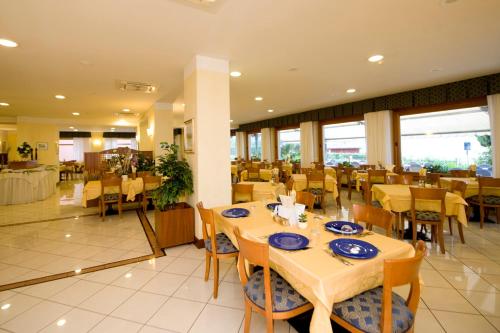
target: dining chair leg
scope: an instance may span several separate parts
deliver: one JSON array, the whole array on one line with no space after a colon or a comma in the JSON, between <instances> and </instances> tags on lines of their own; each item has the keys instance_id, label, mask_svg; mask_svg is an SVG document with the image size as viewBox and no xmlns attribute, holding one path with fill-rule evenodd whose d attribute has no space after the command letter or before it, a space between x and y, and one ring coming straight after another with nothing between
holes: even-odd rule
<instances>
[{"instance_id":1,"label":"dining chair leg","mask_svg":"<svg viewBox=\"0 0 500 333\"><path fill-rule=\"evenodd\" d=\"M273 333L274 331L273 324L273 320L272 316L266 316L266 321L267 333Z\"/></svg>"},{"instance_id":2,"label":"dining chair leg","mask_svg":"<svg viewBox=\"0 0 500 333\"><path fill-rule=\"evenodd\" d=\"M122 218L122 202L121 199L118 203L119 218Z\"/></svg>"},{"instance_id":3,"label":"dining chair leg","mask_svg":"<svg viewBox=\"0 0 500 333\"><path fill-rule=\"evenodd\" d=\"M214 291L213 295L214 299L216 299L218 295L219 276L219 262L218 258L214 258Z\"/></svg>"},{"instance_id":4,"label":"dining chair leg","mask_svg":"<svg viewBox=\"0 0 500 333\"><path fill-rule=\"evenodd\" d=\"M205 256L206 259L205 272L204 280L207 281L208 281L210 269L211 261L211 256L208 251L206 251Z\"/></svg>"},{"instance_id":5,"label":"dining chair leg","mask_svg":"<svg viewBox=\"0 0 500 333\"><path fill-rule=\"evenodd\" d=\"M499 224L500 222L500 207L496 207L496 223Z\"/></svg>"},{"instance_id":6,"label":"dining chair leg","mask_svg":"<svg viewBox=\"0 0 500 333\"><path fill-rule=\"evenodd\" d=\"M352 189L351 188L350 184L346 185L348 186L348 199L351 200Z\"/></svg>"},{"instance_id":7,"label":"dining chair leg","mask_svg":"<svg viewBox=\"0 0 500 333\"><path fill-rule=\"evenodd\" d=\"M248 300L245 299L245 310L244 329L244 333L249 333L250 331L250 326L252 313L252 309L250 304Z\"/></svg>"},{"instance_id":8,"label":"dining chair leg","mask_svg":"<svg viewBox=\"0 0 500 333\"><path fill-rule=\"evenodd\" d=\"M482 206L480 206L480 229L483 229L484 221L484 207Z\"/></svg>"},{"instance_id":9,"label":"dining chair leg","mask_svg":"<svg viewBox=\"0 0 500 333\"><path fill-rule=\"evenodd\" d=\"M449 231L450 235L453 235L453 233L452 220L451 216L448 217Z\"/></svg>"},{"instance_id":10,"label":"dining chair leg","mask_svg":"<svg viewBox=\"0 0 500 333\"><path fill-rule=\"evenodd\" d=\"M462 244L465 244L465 241L463 232L463 228L462 223L461 223L457 220L458 229L460 238Z\"/></svg>"},{"instance_id":11,"label":"dining chair leg","mask_svg":"<svg viewBox=\"0 0 500 333\"><path fill-rule=\"evenodd\" d=\"M104 202L102 202L102 221L106 220L105 219L106 205L106 203Z\"/></svg>"},{"instance_id":12,"label":"dining chair leg","mask_svg":"<svg viewBox=\"0 0 500 333\"><path fill-rule=\"evenodd\" d=\"M417 234L417 225L415 221L413 221L412 224L412 242L414 246L416 244ZM404 231L403 232L404 234Z\"/></svg>"},{"instance_id":13,"label":"dining chair leg","mask_svg":"<svg viewBox=\"0 0 500 333\"><path fill-rule=\"evenodd\" d=\"M437 236L439 243L440 249L442 254L445 254L444 234L443 231L443 225L441 222L437 227Z\"/></svg>"}]
</instances>

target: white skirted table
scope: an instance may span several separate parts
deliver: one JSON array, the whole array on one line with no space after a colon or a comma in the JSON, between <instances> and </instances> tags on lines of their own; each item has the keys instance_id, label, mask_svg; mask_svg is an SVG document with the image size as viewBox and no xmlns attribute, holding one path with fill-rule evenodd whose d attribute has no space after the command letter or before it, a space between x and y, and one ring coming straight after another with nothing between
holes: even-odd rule
<instances>
[{"instance_id":1,"label":"white skirted table","mask_svg":"<svg viewBox=\"0 0 500 333\"><path fill-rule=\"evenodd\" d=\"M0 205L23 204L43 200L55 193L59 175L57 167L37 167L39 168L29 169L11 170L7 169L0 171Z\"/></svg>"}]
</instances>

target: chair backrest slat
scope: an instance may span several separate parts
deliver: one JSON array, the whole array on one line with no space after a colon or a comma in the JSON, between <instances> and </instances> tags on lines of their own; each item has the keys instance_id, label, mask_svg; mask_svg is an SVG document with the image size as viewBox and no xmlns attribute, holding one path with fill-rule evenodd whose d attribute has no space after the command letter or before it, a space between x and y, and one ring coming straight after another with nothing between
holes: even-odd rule
<instances>
[{"instance_id":1,"label":"chair backrest slat","mask_svg":"<svg viewBox=\"0 0 500 333\"><path fill-rule=\"evenodd\" d=\"M387 210L369 205L363 205L353 204L353 218L355 223L364 222L370 225L375 225L382 228L386 231L386 236L391 237L392 229L392 223L395 217L393 213Z\"/></svg>"}]
</instances>

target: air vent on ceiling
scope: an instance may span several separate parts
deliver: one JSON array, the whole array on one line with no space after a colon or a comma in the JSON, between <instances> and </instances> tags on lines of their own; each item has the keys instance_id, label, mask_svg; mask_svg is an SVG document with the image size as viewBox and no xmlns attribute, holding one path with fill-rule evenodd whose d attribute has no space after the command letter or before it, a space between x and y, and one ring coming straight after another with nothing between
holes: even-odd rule
<instances>
[{"instance_id":1,"label":"air vent on ceiling","mask_svg":"<svg viewBox=\"0 0 500 333\"><path fill-rule=\"evenodd\" d=\"M139 113L122 112L115 112L114 115L120 117L127 118L136 117L140 115Z\"/></svg>"},{"instance_id":2,"label":"air vent on ceiling","mask_svg":"<svg viewBox=\"0 0 500 333\"><path fill-rule=\"evenodd\" d=\"M157 87L152 84L139 82L127 81L118 81L118 88L123 91L132 92L136 92L153 93L157 91Z\"/></svg>"}]
</instances>

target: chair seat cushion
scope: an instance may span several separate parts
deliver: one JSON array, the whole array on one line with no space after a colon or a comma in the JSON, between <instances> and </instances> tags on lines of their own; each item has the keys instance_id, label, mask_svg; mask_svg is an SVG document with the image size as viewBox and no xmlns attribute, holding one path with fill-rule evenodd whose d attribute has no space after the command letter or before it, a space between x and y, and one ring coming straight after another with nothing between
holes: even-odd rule
<instances>
[{"instance_id":1,"label":"chair seat cushion","mask_svg":"<svg viewBox=\"0 0 500 333\"><path fill-rule=\"evenodd\" d=\"M372 333L380 332L380 325L382 305L382 286L369 290L341 303L334 304L333 310L333 314L341 318L362 331ZM412 327L414 320L414 315L405 304L405 300L397 294L392 293L392 333L404 333Z\"/></svg>"},{"instance_id":2,"label":"chair seat cushion","mask_svg":"<svg viewBox=\"0 0 500 333\"><path fill-rule=\"evenodd\" d=\"M323 193L323 189L321 188L309 188L308 191L309 192L317 196L321 196Z\"/></svg>"},{"instance_id":3,"label":"chair seat cushion","mask_svg":"<svg viewBox=\"0 0 500 333\"><path fill-rule=\"evenodd\" d=\"M440 221L441 219L440 213L432 211L417 211L419 210L415 211L416 218L417 220L430 221Z\"/></svg>"},{"instance_id":4,"label":"chair seat cushion","mask_svg":"<svg viewBox=\"0 0 500 333\"><path fill-rule=\"evenodd\" d=\"M490 195L485 195L487 196L483 196L483 203L487 205L500 205L500 196ZM479 205L479 196L477 195L475 195L467 199L471 202L471 203Z\"/></svg>"},{"instance_id":5,"label":"chair seat cushion","mask_svg":"<svg viewBox=\"0 0 500 333\"><path fill-rule=\"evenodd\" d=\"M273 312L286 312L301 307L309 302L301 295L284 279L277 273L271 270L271 292L273 300L272 304ZM244 291L250 300L259 307L265 309L264 273L262 269L251 275L247 283L244 288Z\"/></svg>"},{"instance_id":6,"label":"chair seat cushion","mask_svg":"<svg viewBox=\"0 0 500 333\"><path fill-rule=\"evenodd\" d=\"M218 233L217 235L216 233L217 252L222 254L233 253L238 252L238 250L233 244L226 234L222 233ZM212 244L211 239L207 239L206 241L205 239L205 247L210 253L212 250Z\"/></svg>"},{"instance_id":7,"label":"chair seat cushion","mask_svg":"<svg viewBox=\"0 0 500 333\"><path fill-rule=\"evenodd\" d=\"M146 190L145 192L145 196L148 197L152 197L154 195L155 191L155 189L150 189L152 190Z\"/></svg>"},{"instance_id":8,"label":"chair seat cushion","mask_svg":"<svg viewBox=\"0 0 500 333\"><path fill-rule=\"evenodd\" d=\"M118 201L120 196L120 194L118 193L106 193L103 195L104 201Z\"/></svg>"},{"instance_id":9,"label":"chair seat cushion","mask_svg":"<svg viewBox=\"0 0 500 333\"><path fill-rule=\"evenodd\" d=\"M375 200L371 202L371 205L378 208L383 208L382 204L378 201L376 200Z\"/></svg>"}]
</instances>

